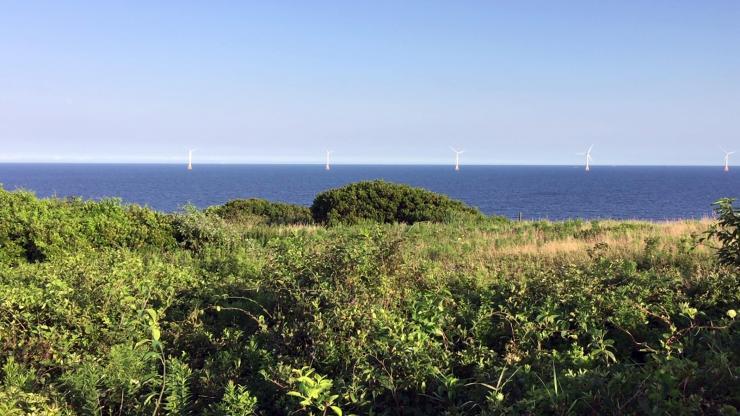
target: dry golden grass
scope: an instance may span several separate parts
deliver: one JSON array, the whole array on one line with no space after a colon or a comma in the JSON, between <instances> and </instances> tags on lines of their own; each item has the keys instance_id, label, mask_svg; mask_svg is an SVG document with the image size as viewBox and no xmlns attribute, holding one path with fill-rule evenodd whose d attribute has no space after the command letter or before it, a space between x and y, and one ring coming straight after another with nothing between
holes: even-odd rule
<instances>
[{"instance_id":1,"label":"dry golden grass","mask_svg":"<svg viewBox=\"0 0 740 416\"><path fill-rule=\"evenodd\" d=\"M669 249L682 238L703 233L709 226L711 221L707 220L695 221L672 221L645 223L646 222L628 221L620 222L612 220L601 222L601 226L606 228L627 224L645 226L645 228L632 229L622 233L612 233L608 231L600 235L589 238L577 238L570 236L555 239L546 233L539 231L527 234L527 242L499 247L491 247L491 253L495 255L522 255L555 256L577 252L581 252L585 254L588 249L599 243L605 243L613 253L630 254L644 249L646 239L658 239L658 247L662 250ZM591 229L591 224L586 224L579 231L587 231ZM697 250L703 250L700 246Z\"/></svg>"},{"instance_id":2,"label":"dry golden grass","mask_svg":"<svg viewBox=\"0 0 740 416\"><path fill-rule=\"evenodd\" d=\"M630 224L638 227L624 231L606 231L592 237L578 238L571 236L553 239L553 237L541 232L530 234L528 242L499 248L492 248L491 255L527 255L551 257L576 254L587 255L587 250L599 243L607 244L606 253L615 256L633 256L645 249L647 240L655 240L656 248L662 251L674 252L677 245L683 239L703 233L711 223L710 219L698 221L675 221L653 222L648 223L635 221L602 221L599 226L606 228L617 227L621 224ZM591 224L585 224L580 231L587 231L591 229ZM696 249L701 251L706 249L700 246Z\"/></svg>"},{"instance_id":3,"label":"dry golden grass","mask_svg":"<svg viewBox=\"0 0 740 416\"><path fill-rule=\"evenodd\" d=\"M597 223L585 222L579 223L533 222L510 223L492 227L484 227L445 225L420 225L421 237L414 239L410 252L437 260L454 267L464 264L472 267L501 265L514 258L526 258L540 262L564 261L577 263L590 260L589 251L601 242L606 244L602 250L605 255L612 258L638 258L645 255L648 245L663 255L679 255L686 252L688 246L693 246L693 237L703 234L712 223L711 219L694 220L664 221L657 222L604 220ZM710 253L708 248L700 245L693 249L694 255L704 256Z\"/></svg>"}]
</instances>

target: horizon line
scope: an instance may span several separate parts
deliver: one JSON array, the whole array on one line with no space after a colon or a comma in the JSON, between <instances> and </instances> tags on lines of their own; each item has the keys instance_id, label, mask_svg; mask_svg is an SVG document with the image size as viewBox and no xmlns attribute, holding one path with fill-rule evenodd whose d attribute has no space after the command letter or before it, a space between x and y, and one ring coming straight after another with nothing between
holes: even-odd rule
<instances>
[{"instance_id":1,"label":"horizon line","mask_svg":"<svg viewBox=\"0 0 740 416\"><path fill-rule=\"evenodd\" d=\"M173 162L167 161L157 162L135 161L24 161L11 160L6 161L0 160L0 165L125 165L148 165L187 166L187 162ZM319 166L324 167L326 162L217 162L211 161L192 164L194 167L201 166ZM460 168L468 166L485 167L501 166L522 167L583 167L583 164L561 164L557 163L547 164L488 163L465 163ZM590 164L595 167L721 167L725 165L721 164ZM332 166L447 166L454 167L454 163L433 163L332 163ZM738 166L730 164L729 166Z\"/></svg>"}]
</instances>

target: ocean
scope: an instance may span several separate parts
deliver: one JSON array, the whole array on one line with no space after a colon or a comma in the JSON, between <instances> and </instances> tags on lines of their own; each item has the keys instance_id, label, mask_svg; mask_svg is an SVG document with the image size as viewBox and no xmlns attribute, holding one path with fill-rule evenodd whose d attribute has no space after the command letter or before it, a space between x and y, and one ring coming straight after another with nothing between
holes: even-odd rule
<instances>
[{"instance_id":1,"label":"ocean","mask_svg":"<svg viewBox=\"0 0 740 416\"><path fill-rule=\"evenodd\" d=\"M322 191L356 181L378 179L421 187L450 196L477 207L484 213L516 218L558 220L575 218L588 219L606 218L658 220L707 217L712 214L711 203L722 197L740 196L740 171L723 172L721 166L703 167L655 166L593 166L591 172L585 172L582 166L462 166L458 173L451 166L389 165L335 165L327 172L322 165L195 165L191 172L181 165L153 164L0 164L0 183L6 191L21 188L33 191L39 196L78 196L96 199L107 197L121 198L124 202L145 205L161 211L176 211L189 203L201 208L240 198L258 198L305 205L310 205L315 195Z\"/></svg>"}]
</instances>

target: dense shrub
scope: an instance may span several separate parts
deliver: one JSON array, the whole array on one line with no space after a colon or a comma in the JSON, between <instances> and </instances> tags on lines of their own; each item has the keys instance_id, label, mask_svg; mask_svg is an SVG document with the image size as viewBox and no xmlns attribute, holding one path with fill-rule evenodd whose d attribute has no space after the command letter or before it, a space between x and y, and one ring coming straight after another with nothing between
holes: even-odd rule
<instances>
[{"instance_id":1,"label":"dense shrub","mask_svg":"<svg viewBox=\"0 0 740 416\"><path fill-rule=\"evenodd\" d=\"M460 202L451 199L446 196L418 188L378 180L355 183L339 188L326 191L317 195L311 207L311 211L315 220L322 223L335 224L343 223L352 224L364 220L368 220L383 223L404 223L411 224L422 221L442 222L461 215L480 216L479 211Z\"/></svg>"},{"instance_id":2,"label":"dense shrub","mask_svg":"<svg viewBox=\"0 0 740 416\"><path fill-rule=\"evenodd\" d=\"M201 211L193 206L189 205L184 207L183 211L172 215L173 235L178 243L183 247L196 252L210 246L217 246L231 248L239 239L239 234L222 218L212 213Z\"/></svg>"},{"instance_id":3,"label":"dense shrub","mask_svg":"<svg viewBox=\"0 0 740 416\"><path fill-rule=\"evenodd\" d=\"M135 249L150 247L158 249L174 247L175 242L171 226L171 220L168 215L134 205L124 205L118 199L107 199L100 201L87 201L76 198L66 199L37 199L32 193L25 191L8 192L0 188L0 262L34 261L42 261L59 252L92 247L127 247Z\"/></svg>"},{"instance_id":4,"label":"dense shrub","mask_svg":"<svg viewBox=\"0 0 740 416\"><path fill-rule=\"evenodd\" d=\"M232 223L246 223L261 222L270 225L309 224L313 222L310 209L307 207L291 204L272 202L262 199L254 199L243 199L233 200L223 205L209 208L208 211L217 215Z\"/></svg>"},{"instance_id":5,"label":"dense shrub","mask_svg":"<svg viewBox=\"0 0 740 416\"><path fill-rule=\"evenodd\" d=\"M736 250L733 217L723 210L710 238L719 244L719 260L705 246L685 247L689 231L704 232L706 223L537 222L463 221L412 225L371 223L330 227L271 226L241 227L215 214L187 207L184 212L168 215L114 201L40 200L25 192L0 193L0 373L0 415L79 415L264 415L281 414L308 415L683 414L732 415L740 406L737 384L740 371L740 334L736 312L740 303L740 275L725 259Z\"/></svg>"}]
</instances>

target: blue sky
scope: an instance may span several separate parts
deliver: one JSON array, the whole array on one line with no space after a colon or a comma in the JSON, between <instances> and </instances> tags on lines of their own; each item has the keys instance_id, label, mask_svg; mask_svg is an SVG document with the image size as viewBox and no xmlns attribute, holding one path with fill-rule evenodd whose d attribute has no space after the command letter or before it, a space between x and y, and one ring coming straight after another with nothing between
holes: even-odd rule
<instances>
[{"instance_id":1,"label":"blue sky","mask_svg":"<svg viewBox=\"0 0 740 416\"><path fill-rule=\"evenodd\" d=\"M0 2L0 161L182 162L189 148L196 148L196 161L247 163L321 163L325 148L333 149L335 163L448 163L455 158L448 146L464 147L463 163L497 164L578 164L581 158L575 155L594 143L594 164L722 164L721 148L740 149L740 1L527 1L217 2Z\"/></svg>"}]
</instances>

